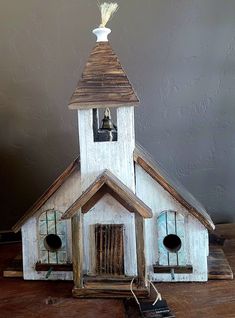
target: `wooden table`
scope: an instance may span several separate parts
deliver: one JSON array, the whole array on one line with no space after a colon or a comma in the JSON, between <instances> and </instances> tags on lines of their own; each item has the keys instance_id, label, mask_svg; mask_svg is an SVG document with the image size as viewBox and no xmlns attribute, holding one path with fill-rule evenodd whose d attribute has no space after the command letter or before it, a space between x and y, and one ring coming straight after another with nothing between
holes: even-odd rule
<instances>
[{"instance_id":1,"label":"wooden table","mask_svg":"<svg viewBox=\"0 0 235 318\"><path fill-rule=\"evenodd\" d=\"M71 298L72 282L27 281L17 278L3 278L1 274L4 267L17 253L21 247L20 244L0 245L0 318L25 318L32 317L36 318L41 317L45 318L49 317L64 318L82 317L103 318L125 318L125 309L122 300L107 300L103 299L91 300L86 299L82 300ZM210 281L207 283L164 283L156 284L158 288L177 318L235 318L235 280L231 281ZM224 246L224 250L231 266L235 273L235 224L217 226L216 233L227 239Z\"/></svg>"}]
</instances>

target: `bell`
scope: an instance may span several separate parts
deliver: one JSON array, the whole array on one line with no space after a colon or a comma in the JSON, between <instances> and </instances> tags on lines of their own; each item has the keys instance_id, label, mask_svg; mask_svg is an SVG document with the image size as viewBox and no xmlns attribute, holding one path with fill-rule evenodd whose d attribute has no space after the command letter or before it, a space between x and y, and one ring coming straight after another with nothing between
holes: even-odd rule
<instances>
[{"instance_id":1,"label":"bell","mask_svg":"<svg viewBox=\"0 0 235 318\"><path fill-rule=\"evenodd\" d=\"M106 108L105 112L104 113L104 118L102 120L102 125L101 129L104 130L113 130L114 128L114 126L111 120L111 116L109 108Z\"/></svg>"}]
</instances>

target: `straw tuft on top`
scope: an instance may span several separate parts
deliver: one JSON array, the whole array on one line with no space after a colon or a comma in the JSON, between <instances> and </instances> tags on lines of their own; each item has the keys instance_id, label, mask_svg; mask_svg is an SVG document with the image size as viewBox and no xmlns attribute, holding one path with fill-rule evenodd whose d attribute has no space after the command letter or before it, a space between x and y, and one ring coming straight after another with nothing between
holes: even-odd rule
<instances>
[{"instance_id":1,"label":"straw tuft on top","mask_svg":"<svg viewBox=\"0 0 235 318\"><path fill-rule=\"evenodd\" d=\"M118 10L118 4L116 3L109 3L105 2L101 4L99 4L99 6L101 14L101 23L99 27L104 28L108 22L112 17L114 13Z\"/></svg>"}]
</instances>

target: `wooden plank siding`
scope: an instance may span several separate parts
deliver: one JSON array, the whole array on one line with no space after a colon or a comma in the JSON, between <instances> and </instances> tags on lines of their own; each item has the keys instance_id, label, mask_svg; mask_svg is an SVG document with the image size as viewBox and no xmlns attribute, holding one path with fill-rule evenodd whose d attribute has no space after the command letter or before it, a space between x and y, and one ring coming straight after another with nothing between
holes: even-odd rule
<instances>
[{"instance_id":1,"label":"wooden plank siding","mask_svg":"<svg viewBox=\"0 0 235 318\"><path fill-rule=\"evenodd\" d=\"M157 182L140 166L136 163L136 194L153 210L153 219L145 219L145 251L147 268L149 277L152 281L207 281L207 266L208 244L208 231L202 223L194 217ZM168 264L167 253L163 253L166 256L163 263L159 264L159 250L160 242L162 245L162 249L164 252L163 240L166 235L166 222L162 222L162 230L165 231L162 236L162 239L159 238L159 228L157 220L159 215L165 211L173 211L177 212L176 219L181 224L183 216L184 220L185 228L184 227L185 236L177 228L177 235L181 238L182 244L182 249L178 249L179 262L179 266L190 265L193 267L193 273L176 273L173 280L170 273L161 273L155 274L153 270L153 265L160 265L165 266ZM181 250L185 254L180 257ZM178 215L182 216L178 219ZM183 241L185 242L184 247L183 246Z\"/></svg>"}]
</instances>

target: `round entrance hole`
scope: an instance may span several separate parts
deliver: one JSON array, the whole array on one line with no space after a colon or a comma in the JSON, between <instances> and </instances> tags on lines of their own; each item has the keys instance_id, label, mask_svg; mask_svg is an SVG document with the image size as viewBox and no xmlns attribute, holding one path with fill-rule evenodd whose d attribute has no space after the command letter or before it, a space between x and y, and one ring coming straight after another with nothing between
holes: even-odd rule
<instances>
[{"instance_id":1,"label":"round entrance hole","mask_svg":"<svg viewBox=\"0 0 235 318\"><path fill-rule=\"evenodd\" d=\"M45 248L49 251L54 252L60 249L62 245L62 243L61 239L58 235L54 234L49 234L45 237L44 242L44 244Z\"/></svg>"},{"instance_id":2,"label":"round entrance hole","mask_svg":"<svg viewBox=\"0 0 235 318\"><path fill-rule=\"evenodd\" d=\"M181 247L182 243L180 237L174 234L169 234L164 238L163 243L166 249L170 252L175 253L179 251Z\"/></svg>"}]
</instances>

